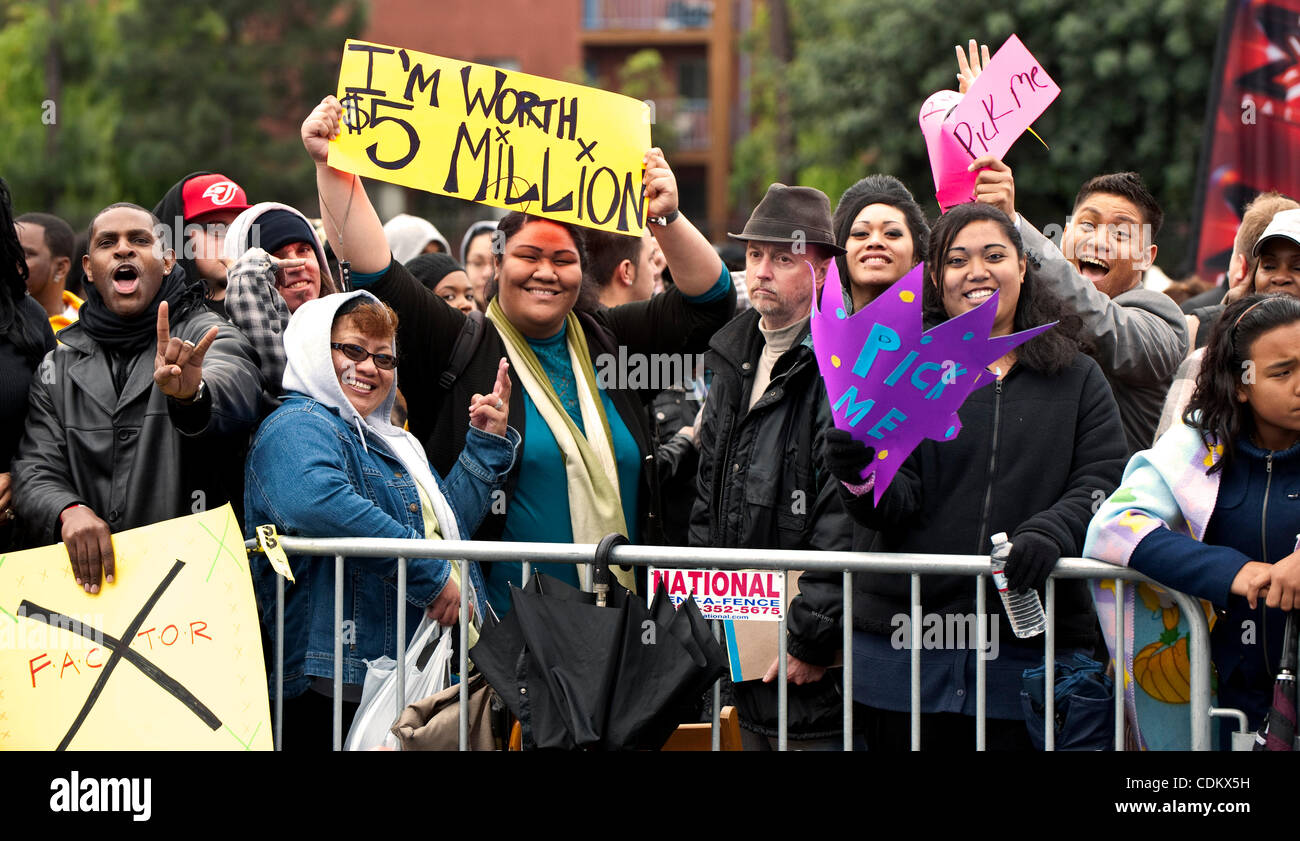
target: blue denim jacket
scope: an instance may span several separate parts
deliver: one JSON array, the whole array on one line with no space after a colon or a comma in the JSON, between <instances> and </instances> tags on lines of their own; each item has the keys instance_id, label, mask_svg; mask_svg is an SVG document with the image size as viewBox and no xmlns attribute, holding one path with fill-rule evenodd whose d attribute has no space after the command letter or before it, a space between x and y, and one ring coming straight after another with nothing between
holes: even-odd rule
<instances>
[{"instance_id":1,"label":"blue denim jacket","mask_svg":"<svg viewBox=\"0 0 1300 841\"><path fill-rule=\"evenodd\" d=\"M416 485L399 461L372 443L367 447L335 410L304 395L291 393L280 407L263 422L254 439L246 465L246 536L253 537L256 525L274 523L281 534L317 537L424 538L424 523ZM284 696L292 699L306 690L314 677L333 677L334 560L328 557L290 556L295 583L286 582L284 636ZM344 684L362 684L366 660L396 653L396 559L348 559L344 564L343 629ZM508 428L509 439L471 428L461 455L445 481L434 473L466 539L473 534L493 502L493 491L501 487L513 463L519 433ZM448 581L450 561L431 559L407 559L406 633L410 639L425 609ZM254 587L269 640L274 641L275 573L261 555L252 557ZM485 586L477 564L469 565L480 612ZM268 678L273 681L273 650L267 650Z\"/></svg>"}]
</instances>

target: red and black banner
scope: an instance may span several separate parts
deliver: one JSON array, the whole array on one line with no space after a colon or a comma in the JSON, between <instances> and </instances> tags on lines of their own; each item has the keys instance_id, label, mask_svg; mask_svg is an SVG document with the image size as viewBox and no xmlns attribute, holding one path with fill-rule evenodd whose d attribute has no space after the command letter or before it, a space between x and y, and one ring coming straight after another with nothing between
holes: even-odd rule
<instances>
[{"instance_id":1,"label":"red and black banner","mask_svg":"<svg viewBox=\"0 0 1300 841\"><path fill-rule=\"evenodd\" d=\"M1258 194L1272 190L1300 199L1300 0L1229 0L1218 46L1198 187L1196 273L1207 281L1220 282L1227 267L1243 208Z\"/></svg>"}]
</instances>

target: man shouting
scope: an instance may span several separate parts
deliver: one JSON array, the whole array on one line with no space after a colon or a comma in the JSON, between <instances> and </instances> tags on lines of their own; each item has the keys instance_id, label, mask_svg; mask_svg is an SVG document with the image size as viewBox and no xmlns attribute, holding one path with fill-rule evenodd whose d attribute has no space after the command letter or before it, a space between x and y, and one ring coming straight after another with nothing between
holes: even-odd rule
<instances>
[{"instance_id":1,"label":"man shouting","mask_svg":"<svg viewBox=\"0 0 1300 841\"><path fill-rule=\"evenodd\" d=\"M174 253L158 241L159 222L147 209L123 202L106 207L93 219L83 265L88 283L79 321L62 331L60 345L46 357L32 386L25 434L13 463L16 506L33 529L32 545L64 541L78 586L98 593L102 576L110 584L116 571L110 534L214 507L242 497L242 453L257 417L263 381L249 344L239 331L204 308L202 287L175 265Z\"/></svg>"}]
</instances>

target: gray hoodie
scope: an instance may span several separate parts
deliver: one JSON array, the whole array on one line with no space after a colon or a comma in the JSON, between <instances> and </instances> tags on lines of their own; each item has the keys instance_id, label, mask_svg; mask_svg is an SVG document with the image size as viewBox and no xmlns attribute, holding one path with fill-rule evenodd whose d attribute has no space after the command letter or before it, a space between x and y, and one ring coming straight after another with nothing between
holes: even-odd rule
<instances>
[{"instance_id":1,"label":"gray hoodie","mask_svg":"<svg viewBox=\"0 0 1300 841\"><path fill-rule=\"evenodd\" d=\"M241 213L229 226L223 247L224 255L228 259L238 261L250 248L259 247L259 243L255 241L255 224L261 215L272 210L284 210L301 218L312 233L312 244L320 270L321 278L321 286L320 293L322 297L336 291L336 287L328 267L328 262L321 242L315 232L315 228L301 212L290 206L275 202L263 202L254 205Z\"/></svg>"},{"instance_id":2,"label":"gray hoodie","mask_svg":"<svg viewBox=\"0 0 1300 841\"><path fill-rule=\"evenodd\" d=\"M231 223L223 246L225 257L237 261L227 271L226 315L243 332L257 352L270 396L274 396L281 381L285 366L283 338L290 316L286 302L277 289L269 255L254 243L257 219L269 210L285 210L302 218L312 232L312 244L320 270L320 296L324 297L336 292L323 248L312 226L300 212L289 206L272 202L264 202L253 206L242 213Z\"/></svg>"}]
</instances>

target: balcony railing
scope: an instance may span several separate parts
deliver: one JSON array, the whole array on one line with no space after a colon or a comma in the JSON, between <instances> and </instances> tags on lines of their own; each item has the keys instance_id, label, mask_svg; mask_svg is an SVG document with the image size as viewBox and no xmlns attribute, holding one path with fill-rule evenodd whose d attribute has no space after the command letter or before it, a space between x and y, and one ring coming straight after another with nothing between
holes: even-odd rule
<instances>
[{"instance_id":1,"label":"balcony railing","mask_svg":"<svg viewBox=\"0 0 1300 841\"><path fill-rule=\"evenodd\" d=\"M667 128L677 151L696 151L709 148L710 143L709 100L701 98L672 98L654 100L655 108L653 117L655 126Z\"/></svg>"},{"instance_id":2,"label":"balcony railing","mask_svg":"<svg viewBox=\"0 0 1300 841\"><path fill-rule=\"evenodd\" d=\"M583 0L583 29L588 30L656 30L665 31L708 28L712 20L713 0Z\"/></svg>"}]
</instances>

